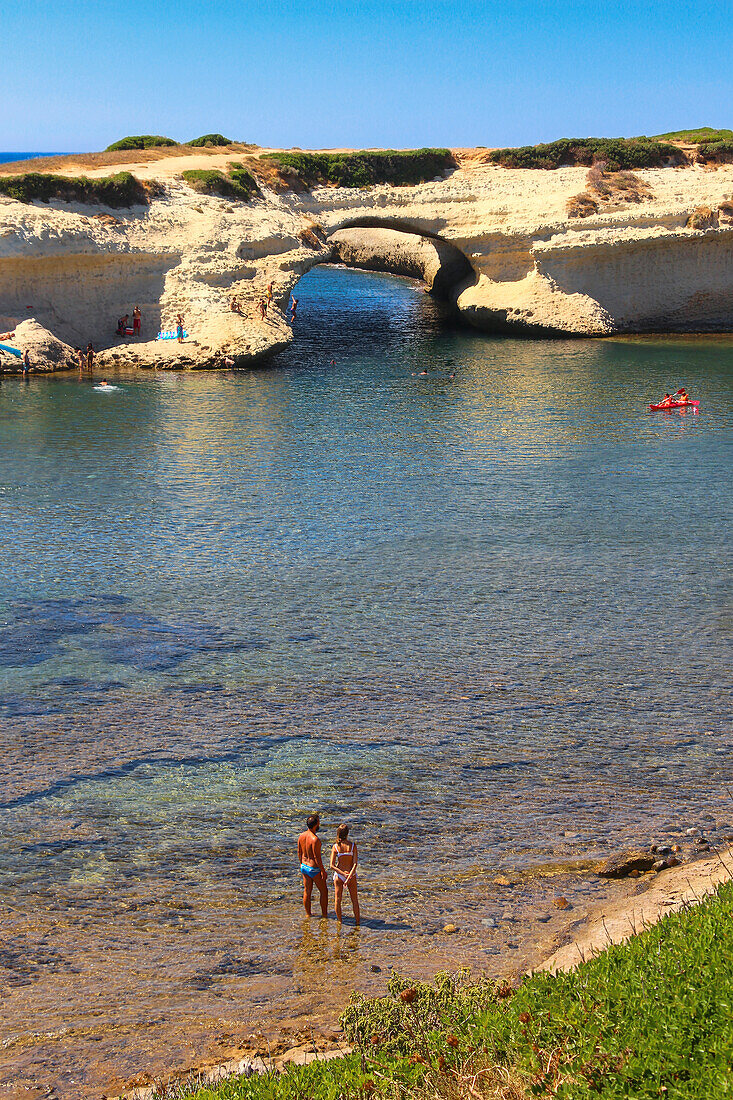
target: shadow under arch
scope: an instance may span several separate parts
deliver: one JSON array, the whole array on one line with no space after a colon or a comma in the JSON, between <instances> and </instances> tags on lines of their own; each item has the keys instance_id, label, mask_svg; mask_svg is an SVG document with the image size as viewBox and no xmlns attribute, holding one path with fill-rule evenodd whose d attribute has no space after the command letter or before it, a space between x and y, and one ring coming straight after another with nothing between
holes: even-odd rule
<instances>
[{"instance_id":1,"label":"shadow under arch","mask_svg":"<svg viewBox=\"0 0 733 1100\"><path fill-rule=\"evenodd\" d=\"M421 279L425 282L430 293L436 297L455 306L460 293L477 281L478 275L466 254L456 245L413 220L366 215L343 221L327 237L328 258L324 256L315 262L339 262L348 267L381 272Z\"/></svg>"}]
</instances>

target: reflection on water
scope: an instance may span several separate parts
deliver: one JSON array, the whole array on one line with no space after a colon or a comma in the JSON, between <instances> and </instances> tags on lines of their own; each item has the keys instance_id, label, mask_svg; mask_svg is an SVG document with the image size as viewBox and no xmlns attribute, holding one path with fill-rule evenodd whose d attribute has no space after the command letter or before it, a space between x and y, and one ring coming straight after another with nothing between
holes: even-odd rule
<instances>
[{"instance_id":1,"label":"reflection on water","mask_svg":"<svg viewBox=\"0 0 733 1100\"><path fill-rule=\"evenodd\" d=\"M425 974L462 960L494 968L505 965L507 897L518 915L547 902L549 876L570 862L712 816L706 830L731 828L722 792L730 770L727 549L730 497L726 461L733 410L730 388L732 340L520 342L442 328L433 302L403 281L321 269L301 282L298 342L269 369L242 374L119 374L120 392L101 396L76 376L4 381L0 390L0 728L1 1081L54 1082L61 1096L108 1093L134 1075L216 1057L283 1016L308 1024L333 1014L352 988L381 989L390 965ZM328 843L341 819L349 820L362 852L363 928L302 921L293 843L306 813L319 808ZM700 415L649 414L648 402L681 384L702 401ZM597 890L594 879L576 878L571 887L578 906ZM463 928L458 937L436 935L448 918ZM493 880L501 873L516 882L509 893Z\"/></svg>"}]
</instances>

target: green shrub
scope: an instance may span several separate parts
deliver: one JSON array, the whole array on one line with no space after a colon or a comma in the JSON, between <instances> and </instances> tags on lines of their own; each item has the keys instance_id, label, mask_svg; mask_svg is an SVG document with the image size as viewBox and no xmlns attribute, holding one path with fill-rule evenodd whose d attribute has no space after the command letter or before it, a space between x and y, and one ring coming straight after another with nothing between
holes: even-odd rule
<instances>
[{"instance_id":1,"label":"green shrub","mask_svg":"<svg viewBox=\"0 0 733 1100\"><path fill-rule=\"evenodd\" d=\"M111 207L127 207L148 203L148 194L142 183L127 171L107 177L98 178L78 177L68 177L50 174L34 173L0 177L0 193L24 203L29 203L35 200L46 202L53 200L105 205Z\"/></svg>"},{"instance_id":2,"label":"green shrub","mask_svg":"<svg viewBox=\"0 0 733 1100\"><path fill-rule=\"evenodd\" d=\"M570 166L589 166L598 161L604 161L610 171L628 170L661 166L667 161L682 163L685 159L683 153L676 146L647 138L642 137L633 139L609 138L562 139L546 144L493 150L488 156L491 162L512 168L554 169Z\"/></svg>"},{"instance_id":3,"label":"green shrub","mask_svg":"<svg viewBox=\"0 0 733 1100\"><path fill-rule=\"evenodd\" d=\"M710 162L725 162L733 159L733 140L725 139L701 143L698 148L698 157L701 161Z\"/></svg>"},{"instance_id":4,"label":"green shrub","mask_svg":"<svg viewBox=\"0 0 733 1100\"><path fill-rule=\"evenodd\" d=\"M179 143L170 138L157 135L139 135L135 136L129 136L115 142L106 148L105 152L124 150L140 150L149 148L177 146Z\"/></svg>"},{"instance_id":5,"label":"green shrub","mask_svg":"<svg viewBox=\"0 0 733 1100\"><path fill-rule=\"evenodd\" d=\"M301 182L307 186L330 183L342 187L361 187L381 183L396 185L416 184L431 179L455 163L449 149L420 149L403 151L388 150L335 153L282 152L266 154L268 158L276 162L279 166L295 170Z\"/></svg>"},{"instance_id":6,"label":"green shrub","mask_svg":"<svg viewBox=\"0 0 733 1100\"><path fill-rule=\"evenodd\" d=\"M677 140L695 144L705 142L730 139L733 140L733 130L727 129L718 129L707 127L702 128L672 132L655 136L660 140Z\"/></svg>"},{"instance_id":7,"label":"green shrub","mask_svg":"<svg viewBox=\"0 0 733 1100\"><path fill-rule=\"evenodd\" d=\"M253 176L239 164L231 166L228 176L219 170L207 169L184 170L181 176L192 189L201 193L216 196L247 201L258 191L258 186Z\"/></svg>"},{"instance_id":8,"label":"green shrub","mask_svg":"<svg viewBox=\"0 0 733 1100\"><path fill-rule=\"evenodd\" d=\"M226 138L222 135L217 133L207 134L192 140L186 143L189 147L221 147L233 144L231 140Z\"/></svg>"}]
</instances>

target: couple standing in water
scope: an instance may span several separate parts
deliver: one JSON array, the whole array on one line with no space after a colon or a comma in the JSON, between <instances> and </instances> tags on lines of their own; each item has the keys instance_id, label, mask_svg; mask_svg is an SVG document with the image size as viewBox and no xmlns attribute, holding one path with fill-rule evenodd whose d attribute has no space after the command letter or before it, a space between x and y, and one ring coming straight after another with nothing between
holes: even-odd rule
<instances>
[{"instance_id":1,"label":"couple standing in water","mask_svg":"<svg viewBox=\"0 0 733 1100\"><path fill-rule=\"evenodd\" d=\"M313 813L306 820L307 829L298 837L298 852L304 887L303 902L306 912L310 917L312 895L314 884L319 890L322 917L328 917L328 896L327 873L323 864L321 852L321 842L317 835L320 825L320 817ZM351 899L356 926L360 924L360 911L357 889L357 866L358 856L356 844L348 840L349 826L343 824L338 827L336 840L331 850L330 865L334 879L336 916L338 921L342 921L342 903L344 887L348 890Z\"/></svg>"}]
</instances>

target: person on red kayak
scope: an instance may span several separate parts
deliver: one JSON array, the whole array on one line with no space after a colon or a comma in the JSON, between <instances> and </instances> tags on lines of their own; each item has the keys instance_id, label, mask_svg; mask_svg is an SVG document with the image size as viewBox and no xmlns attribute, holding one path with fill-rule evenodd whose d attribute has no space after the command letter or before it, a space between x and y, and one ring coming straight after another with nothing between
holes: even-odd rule
<instances>
[{"instance_id":1,"label":"person on red kayak","mask_svg":"<svg viewBox=\"0 0 733 1100\"><path fill-rule=\"evenodd\" d=\"M678 402L685 402L689 401L689 396L684 388L680 388L674 396L674 400Z\"/></svg>"},{"instance_id":2,"label":"person on red kayak","mask_svg":"<svg viewBox=\"0 0 733 1100\"><path fill-rule=\"evenodd\" d=\"M661 407L666 407L671 406L672 402L672 397L669 393L665 393L664 399L660 403Z\"/></svg>"}]
</instances>

